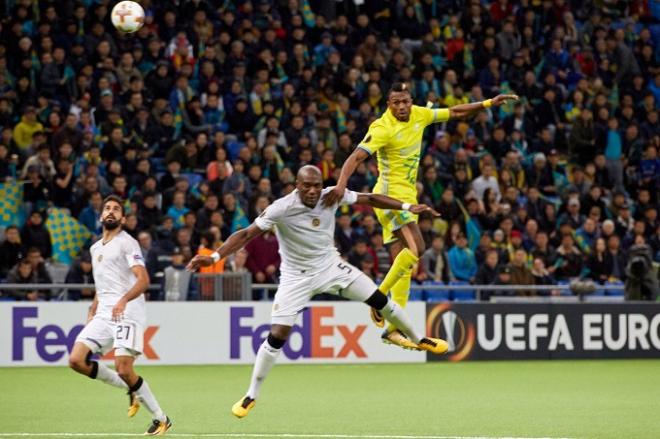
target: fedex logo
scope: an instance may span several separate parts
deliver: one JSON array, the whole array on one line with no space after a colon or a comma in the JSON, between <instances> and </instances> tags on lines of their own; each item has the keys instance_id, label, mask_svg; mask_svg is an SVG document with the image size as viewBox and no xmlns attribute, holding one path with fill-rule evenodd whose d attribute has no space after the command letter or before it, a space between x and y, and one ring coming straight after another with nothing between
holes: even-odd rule
<instances>
[{"instance_id":1,"label":"fedex logo","mask_svg":"<svg viewBox=\"0 0 660 439\"><path fill-rule=\"evenodd\" d=\"M81 324L75 325L67 330L56 324L48 324L40 327L30 320L38 318L39 309L35 307L15 307L12 311L12 361L25 361L26 347L33 346L41 360L51 363L59 361L71 351L78 335L85 326ZM150 344L151 339L158 330L158 326L150 326L145 330L143 354L148 359L156 360L160 358ZM103 359L113 359L112 352L103 357Z\"/></svg>"},{"instance_id":2,"label":"fedex logo","mask_svg":"<svg viewBox=\"0 0 660 439\"><path fill-rule=\"evenodd\" d=\"M293 360L300 358L346 358L351 353L358 358L364 358L368 357L360 343L360 339L366 329L366 325L356 325L353 329L346 325L338 325L328 324L326 321L334 317L334 308L329 306L320 306L306 309L302 314L302 323L294 325L291 331L290 337L297 333L302 337L302 343L299 348L292 348L289 342L283 347L283 352L286 357ZM254 312L253 307L232 307L230 313L230 359L241 359L241 340L245 337L251 339L252 349L255 355L270 329L270 324L259 325L255 328L251 322ZM342 339L341 345L329 342L329 338L333 337L340 334Z\"/></svg>"}]
</instances>

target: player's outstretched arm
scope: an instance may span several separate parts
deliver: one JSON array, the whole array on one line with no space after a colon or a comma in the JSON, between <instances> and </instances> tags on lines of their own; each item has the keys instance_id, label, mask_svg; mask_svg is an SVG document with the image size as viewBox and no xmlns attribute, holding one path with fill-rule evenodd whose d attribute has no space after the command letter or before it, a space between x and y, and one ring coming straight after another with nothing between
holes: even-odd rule
<instances>
[{"instance_id":1,"label":"player's outstretched arm","mask_svg":"<svg viewBox=\"0 0 660 439\"><path fill-rule=\"evenodd\" d=\"M382 209L403 210L407 210L415 214L420 214L424 212L428 212L435 216L440 216L440 214L430 207L424 204L416 204L404 203L391 197L381 194L359 193L355 204L367 204L373 207Z\"/></svg>"},{"instance_id":2,"label":"player's outstretched arm","mask_svg":"<svg viewBox=\"0 0 660 439\"><path fill-rule=\"evenodd\" d=\"M356 148L351 155L347 158L342 167L339 179L335 187L324 195L322 202L325 207L330 207L340 202L343 197L349 179L355 171L358 165L369 157L369 154L364 150L360 148Z\"/></svg>"},{"instance_id":3,"label":"player's outstretched arm","mask_svg":"<svg viewBox=\"0 0 660 439\"><path fill-rule=\"evenodd\" d=\"M498 107L502 105L509 100L514 100L516 101L520 98L516 95L508 94L501 94L493 98L480 102L457 105L449 108L451 118L461 118L483 109L490 108L491 106Z\"/></svg>"},{"instance_id":4,"label":"player's outstretched arm","mask_svg":"<svg viewBox=\"0 0 660 439\"><path fill-rule=\"evenodd\" d=\"M135 265L130 268L137 280L131 289L122 296L112 309L112 317L114 321L119 321L123 318L123 314L126 307L127 303L142 295L147 289L149 285L149 276L144 265Z\"/></svg>"},{"instance_id":5,"label":"player's outstretched arm","mask_svg":"<svg viewBox=\"0 0 660 439\"><path fill-rule=\"evenodd\" d=\"M245 246L250 241L257 236L262 234L266 231L260 229L257 225L252 224L248 227L234 232L216 251L213 255L207 256L197 255L190 261L186 268L189 271L195 271L199 268L209 266L222 259L232 254Z\"/></svg>"}]
</instances>

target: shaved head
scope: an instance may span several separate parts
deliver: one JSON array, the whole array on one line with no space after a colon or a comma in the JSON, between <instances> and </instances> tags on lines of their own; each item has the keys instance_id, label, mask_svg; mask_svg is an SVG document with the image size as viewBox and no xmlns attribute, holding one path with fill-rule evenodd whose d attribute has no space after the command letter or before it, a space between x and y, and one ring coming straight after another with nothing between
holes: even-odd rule
<instances>
[{"instance_id":1,"label":"shaved head","mask_svg":"<svg viewBox=\"0 0 660 439\"><path fill-rule=\"evenodd\" d=\"M300 197L302 201L307 207L314 208L319 200L323 186L322 174L317 167L310 165L303 166L298 172L297 177L296 186L299 192Z\"/></svg>"},{"instance_id":2,"label":"shaved head","mask_svg":"<svg viewBox=\"0 0 660 439\"><path fill-rule=\"evenodd\" d=\"M298 170L297 176L297 180L302 180L308 178L313 178L315 177L322 178L322 174L318 167L311 165L305 165Z\"/></svg>"}]
</instances>

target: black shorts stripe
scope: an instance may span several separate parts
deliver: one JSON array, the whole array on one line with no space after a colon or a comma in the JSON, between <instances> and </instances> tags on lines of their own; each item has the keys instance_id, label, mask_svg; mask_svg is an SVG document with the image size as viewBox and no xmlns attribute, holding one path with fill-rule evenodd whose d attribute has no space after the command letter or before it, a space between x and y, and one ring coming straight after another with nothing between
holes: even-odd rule
<instances>
[{"instance_id":1,"label":"black shorts stripe","mask_svg":"<svg viewBox=\"0 0 660 439\"><path fill-rule=\"evenodd\" d=\"M96 340L92 339L88 337L85 338L85 339L92 342L93 343L97 345L99 349L102 349L102 345Z\"/></svg>"}]
</instances>

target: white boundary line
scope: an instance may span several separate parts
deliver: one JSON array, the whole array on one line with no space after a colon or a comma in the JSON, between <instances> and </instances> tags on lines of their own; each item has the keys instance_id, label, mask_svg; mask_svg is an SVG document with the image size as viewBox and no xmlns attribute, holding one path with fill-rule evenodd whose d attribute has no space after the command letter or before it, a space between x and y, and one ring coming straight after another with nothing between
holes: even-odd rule
<instances>
[{"instance_id":1,"label":"white boundary line","mask_svg":"<svg viewBox=\"0 0 660 439\"><path fill-rule=\"evenodd\" d=\"M343 439L571 439L569 438L531 437L505 437L483 436L424 436L408 435L348 434L303 434L273 433L202 433L198 434L194 433L171 433L166 436L175 437L195 437L218 438L288 438ZM23 433L0 433L0 437L126 437L143 436L143 434L129 433Z\"/></svg>"}]
</instances>

